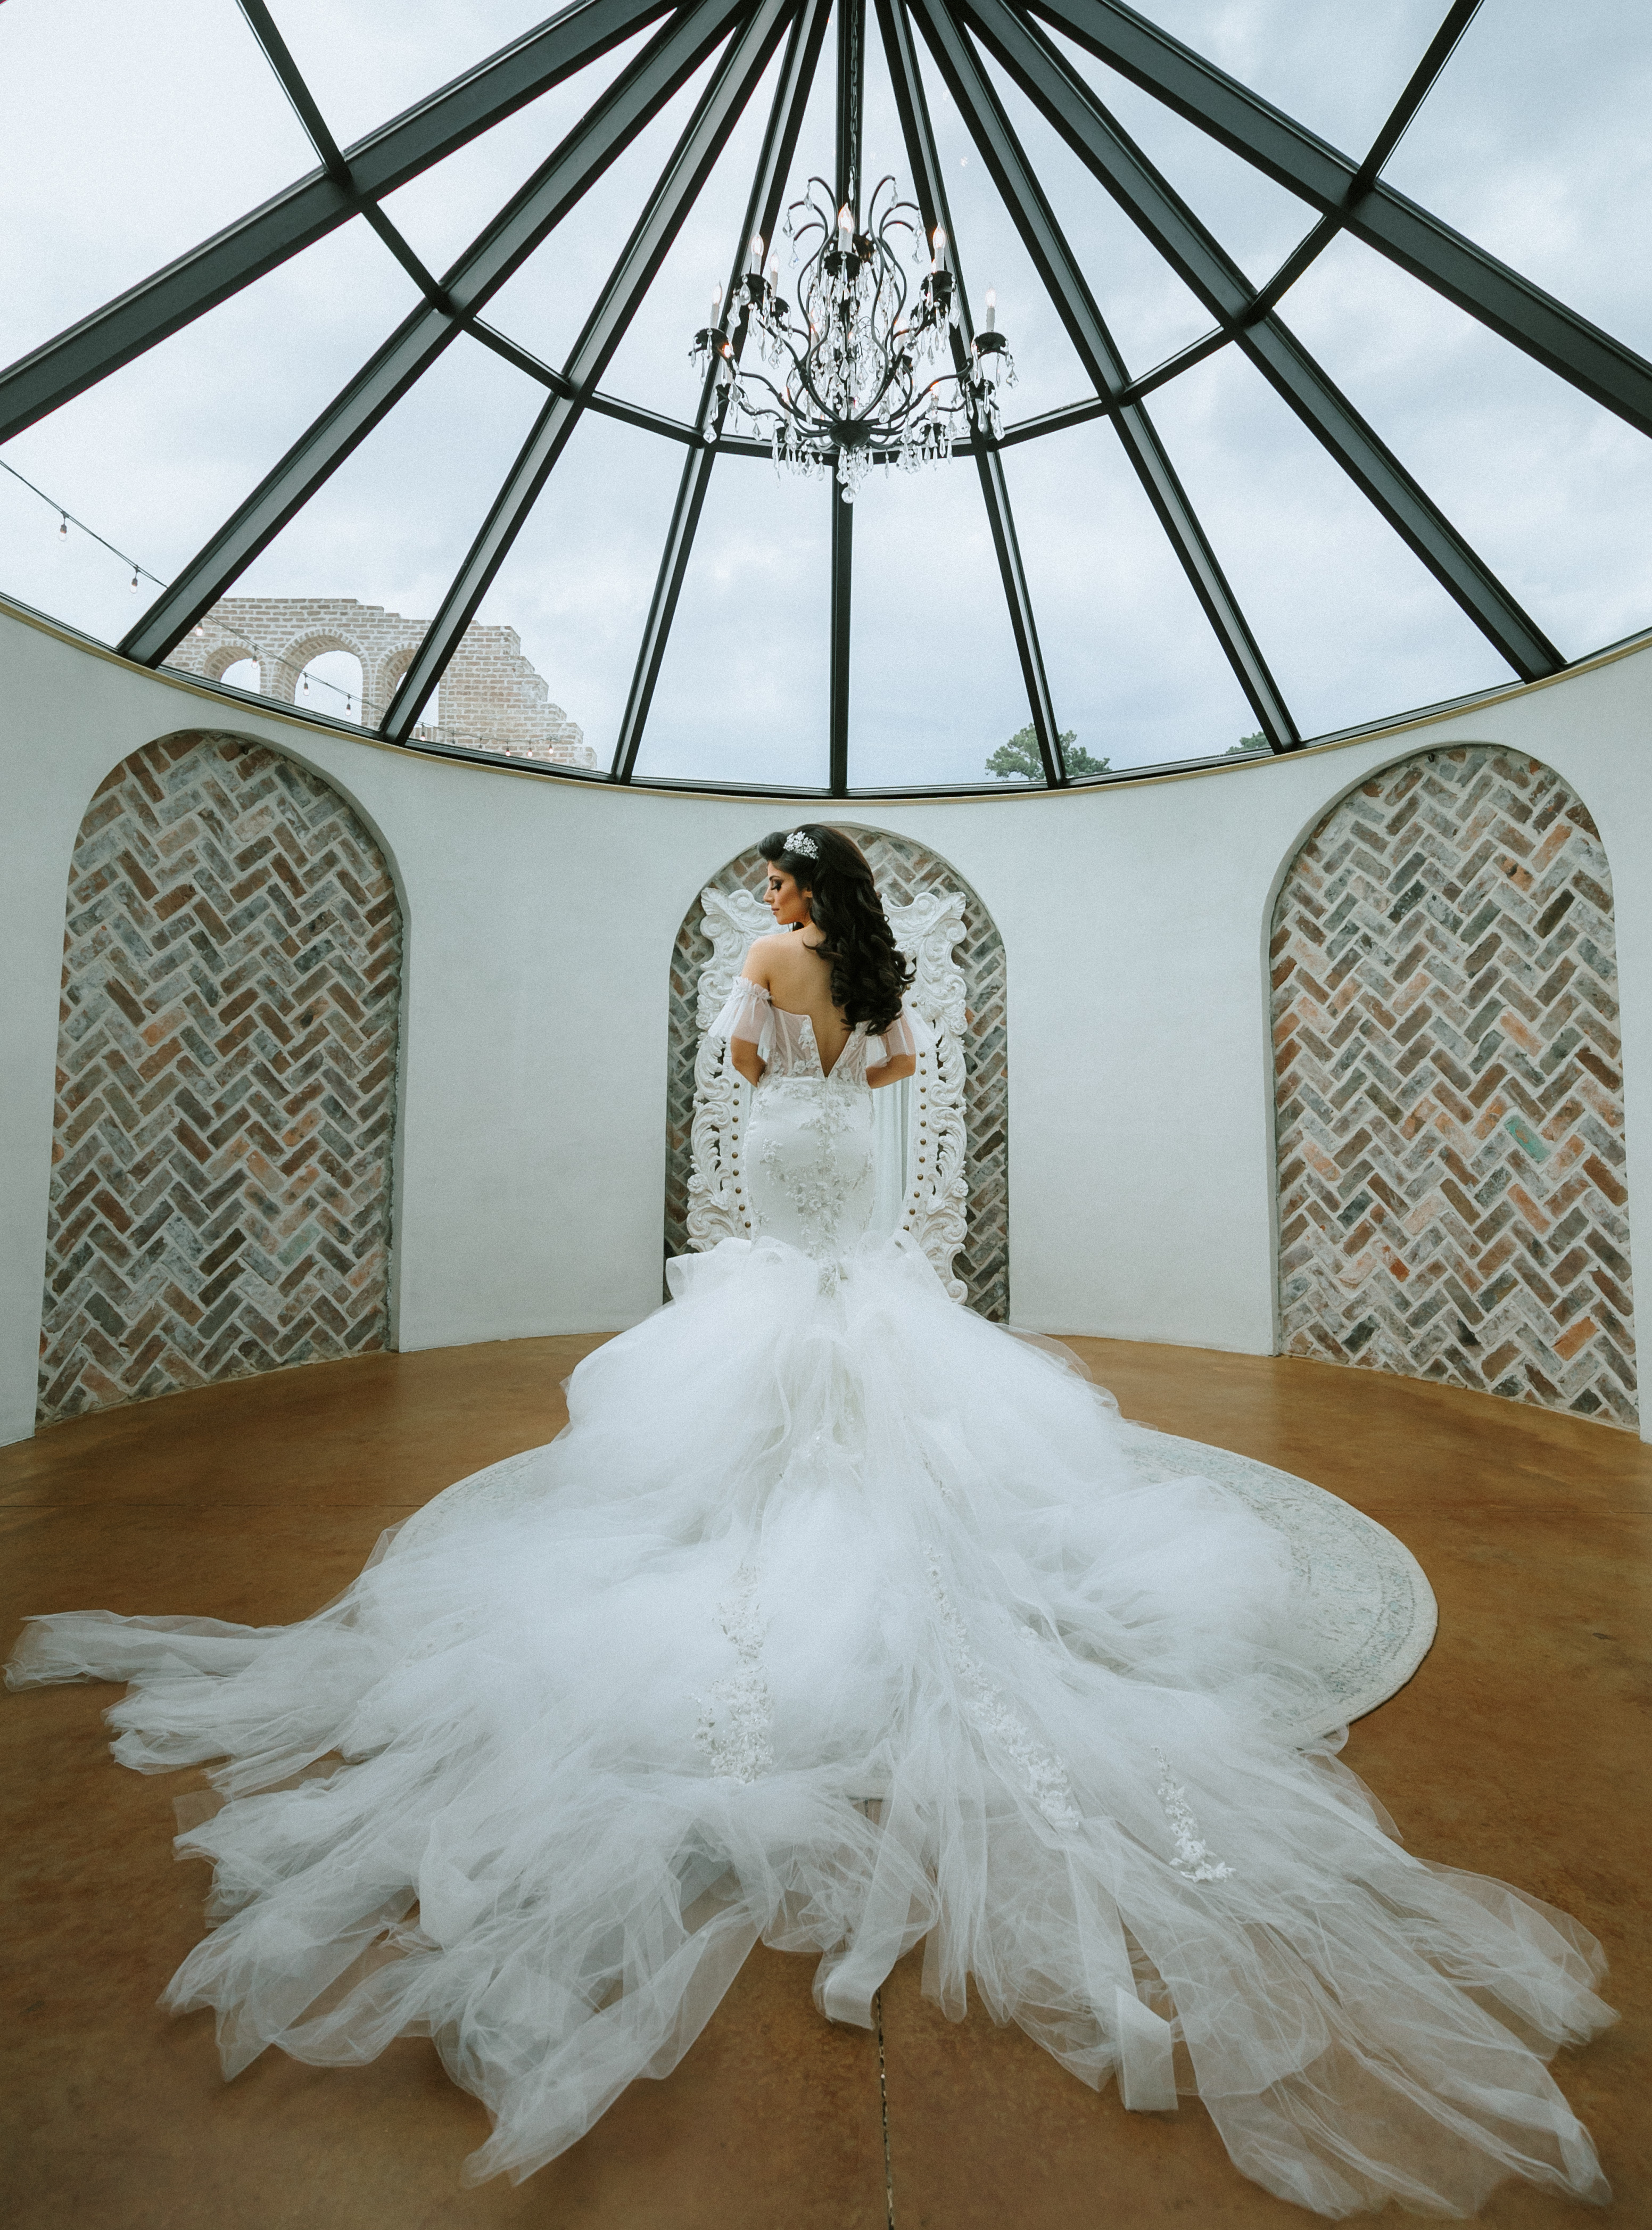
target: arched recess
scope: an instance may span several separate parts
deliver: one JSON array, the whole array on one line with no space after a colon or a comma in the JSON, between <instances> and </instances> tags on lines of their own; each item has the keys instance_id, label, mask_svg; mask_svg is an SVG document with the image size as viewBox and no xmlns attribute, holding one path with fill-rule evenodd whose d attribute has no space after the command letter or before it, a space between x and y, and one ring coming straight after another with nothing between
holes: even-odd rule
<instances>
[{"instance_id":1,"label":"arched recess","mask_svg":"<svg viewBox=\"0 0 1652 2230\"><path fill-rule=\"evenodd\" d=\"M1389 767L1337 803L1302 846L1281 886L1271 931L1281 1333L1283 1350L1481 1389L1549 1408L1634 1425L1637 1412L1611 881L1600 836L1584 803L1546 764L1496 746L1420 753Z\"/></svg>"},{"instance_id":2,"label":"arched recess","mask_svg":"<svg viewBox=\"0 0 1652 2230\"><path fill-rule=\"evenodd\" d=\"M246 1374L384 1348L388 1340L390 1193L403 928L392 875L377 841L347 802L319 777L263 745L200 732L171 735L127 757L101 783L74 847L68 886L38 1413L43 1421Z\"/></svg>"},{"instance_id":3,"label":"arched recess","mask_svg":"<svg viewBox=\"0 0 1652 2230\"><path fill-rule=\"evenodd\" d=\"M883 830L839 822L862 848L887 899L901 903L942 886L965 893L965 936L953 951L966 984L966 1089L968 1215L965 1240L953 1267L965 1287L965 1304L997 1322L1009 1315L1008 1193L1008 1075L1004 948L991 915L967 880L942 856L907 838ZM700 926L703 906L697 893L674 939L670 970L665 1241L668 1258L686 1251L695 1056L699 1043L696 999L699 974L713 950ZM757 886L763 871L762 858L753 847L729 861L701 885L721 892Z\"/></svg>"}]
</instances>

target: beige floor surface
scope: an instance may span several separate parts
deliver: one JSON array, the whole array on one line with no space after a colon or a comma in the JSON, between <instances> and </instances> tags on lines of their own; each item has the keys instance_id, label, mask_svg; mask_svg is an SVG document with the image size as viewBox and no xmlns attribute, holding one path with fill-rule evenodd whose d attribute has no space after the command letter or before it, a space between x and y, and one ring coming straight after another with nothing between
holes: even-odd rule
<instances>
[{"instance_id":1,"label":"beige floor surface","mask_svg":"<svg viewBox=\"0 0 1652 2230\"><path fill-rule=\"evenodd\" d=\"M523 2185L461 2188L458 2164L486 2132L481 2109L447 2082L428 2043L405 2040L365 2070L311 2070L269 2055L224 2087L204 2016L169 2021L155 1999L198 1932L204 1870L171 1859L171 1799L200 1776L139 1777L108 1762L98 1719L110 1691L76 1687L16 1695L0 1705L0 1790L6 1825L3 2219L15 2230L442 2230L469 2225L624 2230L1061 2230L1300 2225L1312 2220L1239 2177L1197 2104L1171 2117L1130 2116L1068 2077L1023 2035L976 2014L954 2027L922 1998L909 1960L882 1993L883 2082L878 2036L827 2027L812 2009L806 1962L759 1950L684 2064L666 2081L636 2085L579 2146ZM1652 2224L1645 1670L1652 1452L1623 1433L1459 1391L1307 1363L1081 1339L1073 1343L1133 1417L1294 1471L1371 1512L1417 1554L1440 1598L1440 1639L1410 1685L1353 1730L1347 1754L1424 1856L1511 1879L1574 1912L1606 1941L1623 2025L1556 2072L1597 2138L1616 2188L1612 2230ZM255 1379L61 1425L0 1454L6 1647L23 1613L74 1607L198 1612L267 1624L302 1615L346 1585L381 1531L463 1473L552 1436L565 1419L558 1382L595 1341L565 1337L365 1359ZM1504 2230L1587 2223L1594 2211L1507 2186L1481 2219Z\"/></svg>"}]
</instances>

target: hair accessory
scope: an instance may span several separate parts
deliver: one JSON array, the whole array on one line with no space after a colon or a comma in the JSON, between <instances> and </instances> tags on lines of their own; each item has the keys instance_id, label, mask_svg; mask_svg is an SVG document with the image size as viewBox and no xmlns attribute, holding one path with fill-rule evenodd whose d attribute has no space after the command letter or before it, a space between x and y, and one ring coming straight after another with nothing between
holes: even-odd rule
<instances>
[{"instance_id":1,"label":"hair accessory","mask_svg":"<svg viewBox=\"0 0 1652 2230\"><path fill-rule=\"evenodd\" d=\"M817 841L805 831L799 829L790 833L784 839L785 848L788 853L812 860L818 860L820 854Z\"/></svg>"}]
</instances>

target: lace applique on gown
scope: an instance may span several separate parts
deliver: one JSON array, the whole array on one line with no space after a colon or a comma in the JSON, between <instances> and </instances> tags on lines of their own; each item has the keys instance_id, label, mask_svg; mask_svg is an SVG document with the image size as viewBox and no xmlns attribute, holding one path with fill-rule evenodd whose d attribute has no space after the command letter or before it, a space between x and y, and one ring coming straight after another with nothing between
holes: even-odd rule
<instances>
[{"instance_id":1,"label":"lace applique on gown","mask_svg":"<svg viewBox=\"0 0 1652 2230\"><path fill-rule=\"evenodd\" d=\"M674 2066L758 1939L818 1958L817 1998L830 2016L862 2024L894 1959L926 1936L925 1988L961 2014L967 1987L1094 2085L1117 2074L1126 2107L1163 2109L1197 2089L1239 2167L1277 2195L1333 2216L1384 2204L1460 2214L1509 2174L1588 2199L1607 2195L1589 2138L1544 2068L1547 2054L1603 2026L1597 1947L1577 1924L1517 1891L1411 1857L1325 1743L1299 1744L1317 1704L1282 1539L1210 1481L1143 1481L1106 1397L1059 1363L953 1304L910 1239L868 1240L870 1040L858 1028L827 1075L808 1026L742 981L715 1027L765 1052L746 1150L758 1234L670 1265L673 1303L590 1355L570 1381L570 1428L553 1443L436 1498L326 1610L287 1629L81 1612L34 1621L12 1668L16 1684L87 1676L132 1682L110 1714L120 1760L146 1771L210 1760L226 1805L179 1842L216 1862L215 1927L173 1977L168 2004L216 2008L229 2072L271 2044L316 2064L358 2064L400 2033L427 2033L495 2121L467 2176L524 2175L572 2143L633 2079Z\"/></svg>"}]
</instances>

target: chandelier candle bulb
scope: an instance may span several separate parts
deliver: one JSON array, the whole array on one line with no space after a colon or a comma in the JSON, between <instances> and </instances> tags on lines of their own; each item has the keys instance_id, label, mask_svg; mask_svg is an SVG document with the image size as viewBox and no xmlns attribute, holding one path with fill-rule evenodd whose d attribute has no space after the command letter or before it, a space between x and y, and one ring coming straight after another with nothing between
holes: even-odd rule
<instances>
[{"instance_id":1,"label":"chandelier candle bulb","mask_svg":"<svg viewBox=\"0 0 1652 2230\"><path fill-rule=\"evenodd\" d=\"M990 333L995 327L997 300L995 289L988 288L984 297L984 329Z\"/></svg>"}]
</instances>

